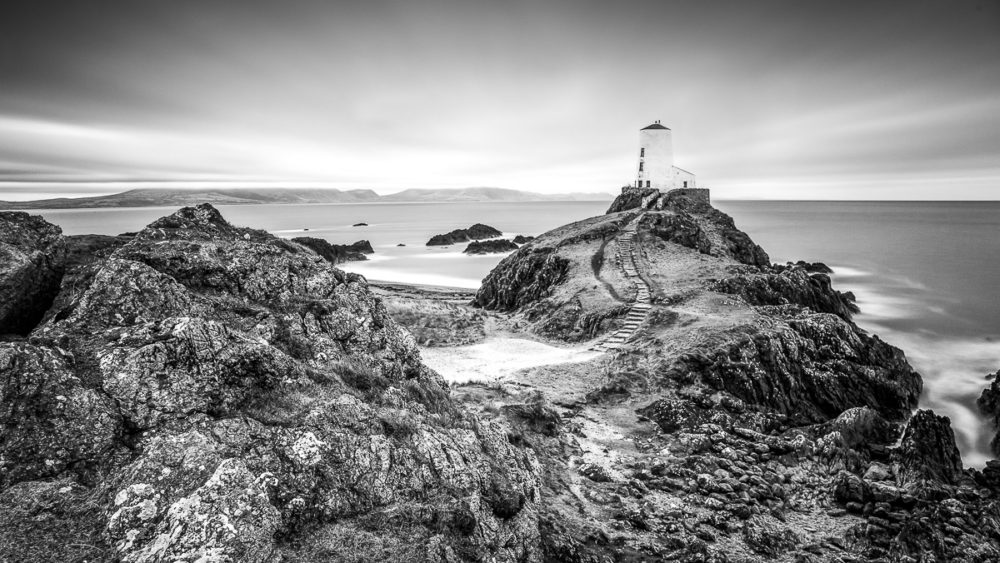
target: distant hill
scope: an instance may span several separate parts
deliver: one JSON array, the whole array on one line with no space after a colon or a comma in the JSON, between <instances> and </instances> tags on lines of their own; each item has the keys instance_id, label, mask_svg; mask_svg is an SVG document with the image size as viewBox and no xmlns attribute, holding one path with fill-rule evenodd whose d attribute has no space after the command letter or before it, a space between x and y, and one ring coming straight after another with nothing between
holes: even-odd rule
<instances>
[{"instance_id":1,"label":"distant hill","mask_svg":"<svg viewBox=\"0 0 1000 563\"><path fill-rule=\"evenodd\" d=\"M456 189L412 189L384 196L367 189L352 190L284 188L224 188L202 189L153 188L134 189L111 195L74 198L60 198L26 201L0 201L0 209L116 208L126 207L184 206L205 203L216 205L320 203L411 202L459 202L463 201L506 202L531 201L579 201L612 199L609 194L598 193L544 194L500 188L475 187Z\"/></svg>"},{"instance_id":2,"label":"distant hill","mask_svg":"<svg viewBox=\"0 0 1000 563\"><path fill-rule=\"evenodd\" d=\"M489 187L472 187L456 189L410 189L381 197L381 201L404 202L435 202L480 201L515 202L524 201L582 201L611 199L610 194L593 193L545 194L509 189Z\"/></svg>"}]
</instances>

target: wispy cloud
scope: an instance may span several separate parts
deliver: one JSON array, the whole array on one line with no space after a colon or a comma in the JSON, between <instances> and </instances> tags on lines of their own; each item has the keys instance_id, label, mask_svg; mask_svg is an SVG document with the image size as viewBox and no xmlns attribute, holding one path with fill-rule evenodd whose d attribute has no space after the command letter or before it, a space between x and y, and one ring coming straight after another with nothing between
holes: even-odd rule
<instances>
[{"instance_id":1,"label":"wispy cloud","mask_svg":"<svg viewBox=\"0 0 1000 563\"><path fill-rule=\"evenodd\" d=\"M972 2L892 4L754 2L693 3L560 1L506 2L369 2L352 6L323 2L198 2L178 0L168 3L123 2L99 13L84 5L45 11L45 2L16 7L0 21L0 48L17 56L0 56L0 181L27 189L39 181L96 182L131 180L298 183L391 190L417 186L489 185L546 191L610 191L632 177L637 129L655 118L673 127L678 164L697 173L721 197L895 197L935 192L896 189L951 179L947 197L997 198L1000 113L1000 7Z\"/></svg>"}]
</instances>

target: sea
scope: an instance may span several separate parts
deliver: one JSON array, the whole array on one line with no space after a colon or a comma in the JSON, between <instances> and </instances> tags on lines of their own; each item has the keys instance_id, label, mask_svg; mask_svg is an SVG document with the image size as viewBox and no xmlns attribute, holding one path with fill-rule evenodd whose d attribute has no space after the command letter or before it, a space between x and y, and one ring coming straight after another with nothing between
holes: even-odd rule
<instances>
[{"instance_id":1,"label":"sea","mask_svg":"<svg viewBox=\"0 0 1000 563\"><path fill-rule=\"evenodd\" d=\"M993 457L988 446L994 430L976 409L976 400L990 381L985 377L1000 367L1000 202L839 202L797 201L716 201L715 206L734 217L736 224L768 252L773 262L821 261L833 268L835 288L856 294L862 313L854 319L864 329L903 349L912 365L922 374L925 386L919 406L950 417L966 466L981 467ZM343 268L375 280L470 288L475 288L503 256L469 256L461 253L465 246L425 247L430 236L482 222L500 229L506 236L535 235L573 221L604 213L611 201L576 202L401 203L217 206L227 219L236 224L268 230L280 237L312 236L343 244L368 239L376 252L368 261L343 264ZM136 230L176 208L42 210L37 212L69 234L114 234Z\"/></svg>"}]
</instances>

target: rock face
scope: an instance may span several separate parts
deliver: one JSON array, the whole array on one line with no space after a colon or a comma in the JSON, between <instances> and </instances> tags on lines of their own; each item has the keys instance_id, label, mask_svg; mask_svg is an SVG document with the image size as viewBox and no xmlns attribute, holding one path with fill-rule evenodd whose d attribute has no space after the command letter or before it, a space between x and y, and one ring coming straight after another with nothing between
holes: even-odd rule
<instances>
[{"instance_id":1,"label":"rock face","mask_svg":"<svg viewBox=\"0 0 1000 563\"><path fill-rule=\"evenodd\" d=\"M671 377L683 380L696 376L713 388L726 391L752 404L764 405L800 423L819 422L831 419L849 408L866 406L893 420L904 419L916 405L922 386L920 377L909 365L901 351L861 332L836 316L798 313L781 318L782 322L762 322L755 326L741 326L716 336L720 343L685 355L669 368Z\"/></svg>"},{"instance_id":2,"label":"rock face","mask_svg":"<svg viewBox=\"0 0 1000 563\"><path fill-rule=\"evenodd\" d=\"M934 481L949 484L955 483L963 474L962 462L948 418L936 415L931 410L919 410L912 416L907 425L899 447L893 451L894 457L900 467L903 480L916 479Z\"/></svg>"},{"instance_id":3,"label":"rock face","mask_svg":"<svg viewBox=\"0 0 1000 563\"><path fill-rule=\"evenodd\" d=\"M426 244L426 246L437 246L450 245L465 242L472 240L480 240L494 238L502 236L502 232L492 227L483 224L477 223L466 229L457 229L445 234L434 235Z\"/></svg>"},{"instance_id":4,"label":"rock face","mask_svg":"<svg viewBox=\"0 0 1000 563\"><path fill-rule=\"evenodd\" d=\"M1000 428L1000 383L997 382L1000 377L1000 369L996 373L992 374L992 383L982 393L977 402L979 409L987 418L991 420L995 429ZM1000 455L1000 434L996 434L991 441L991 446L995 454Z\"/></svg>"},{"instance_id":5,"label":"rock face","mask_svg":"<svg viewBox=\"0 0 1000 563\"><path fill-rule=\"evenodd\" d=\"M66 254L65 243L61 236L61 229L39 217L22 212L0 212L0 334L13 334L24 335L31 331L43 317L58 293L65 266Z\"/></svg>"},{"instance_id":6,"label":"rock face","mask_svg":"<svg viewBox=\"0 0 1000 563\"><path fill-rule=\"evenodd\" d=\"M414 339L390 318L385 307L359 276L342 273L314 252L263 232L231 226L213 207L203 204L157 220L90 266L96 270L81 291L64 291L65 307L33 331L28 342L1 344L0 419L0 513L45 518L47 525L26 527L0 517L0 560L25 560L46 552L55 560L77 560L81 551L45 543L91 546L90 557L133 562L186 561L364 560L356 542L343 542L347 537L364 539L381 558L449 561L490 557L502 562L539 559L537 462L530 451L509 442L503 421L482 422L454 406L439 376L422 364ZM99 529L76 524L82 514Z\"/></svg>"},{"instance_id":7,"label":"rock face","mask_svg":"<svg viewBox=\"0 0 1000 563\"><path fill-rule=\"evenodd\" d=\"M495 309L503 311L509 311L531 303L549 294L552 287L562 281L568 269L569 261L555 254L552 248L533 249L525 255L519 252L514 260L509 257L492 271L477 294L475 300L476 304L488 309ZM510 264L505 264L506 260L511 260Z\"/></svg>"},{"instance_id":8,"label":"rock face","mask_svg":"<svg viewBox=\"0 0 1000 563\"><path fill-rule=\"evenodd\" d=\"M785 267L778 266L769 271L745 271L718 281L713 288L720 292L738 295L752 305L784 305L790 303L803 306L819 312L831 313L849 321L854 313L860 312L851 295L834 290L829 276L824 273L810 273L808 269L799 266Z\"/></svg>"},{"instance_id":9,"label":"rock face","mask_svg":"<svg viewBox=\"0 0 1000 563\"><path fill-rule=\"evenodd\" d=\"M463 252L467 254L477 254L506 253L518 249L518 245L506 239L495 239L483 241L474 241L469 244Z\"/></svg>"},{"instance_id":10,"label":"rock face","mask_svg":"<svg viewBox=\"0 0 1000 563\"><path fill-rule=\"evenodd\" d=\"M515 244L522 245L532 241L537 237L531 236L522 235L518 235L514 237L513 241Z\"/></svg>"},{"instance_id":11,"label":"rock face","mask_svg":"<svg viewBox=\"0 0 1000 563\"><path fill-rule=\"evenodd\" d=\"M366 254L373 254L374 250L368 240L361 240L349 245L340 245L332 244L323 239L311 237L295 237L290 240L311 249L332 264L337 264L349 261L356 261L367 260Z\"/></svg>"}]
</instances>

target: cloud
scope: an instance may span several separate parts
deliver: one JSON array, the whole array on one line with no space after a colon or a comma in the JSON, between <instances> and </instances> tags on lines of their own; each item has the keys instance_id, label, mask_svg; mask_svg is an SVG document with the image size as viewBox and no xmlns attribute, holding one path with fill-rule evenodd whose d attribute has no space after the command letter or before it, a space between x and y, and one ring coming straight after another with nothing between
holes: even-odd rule
<instances>
[{"instance_id":1,"label":"cloud","mask_svg":"<svg viewBox=\"0 0 1000 563\"><path fill-rule=\"evenodd\" d=\"M18 7L0 22L0 52L20 54L0 58L0 180L27 182L42 180L99 181L141 179L178 181L309 182L389 191L414 186L489 185L545 191L609 191L632 177L637 129L658 118L673 128L678 165L693 171L720 196L793 197L896 197L902 192L892 186L929 179L953 178L949 197L997 197L988 182L999 174L1000 42L994 29L1000 9L959 0L945 9L928 4L790 4L783 2L664 3L660 2L369 2L353 6L324 2L124 2L101 14L81 6L45 11L45 2Z\"/></svg>"}]
</instances>

